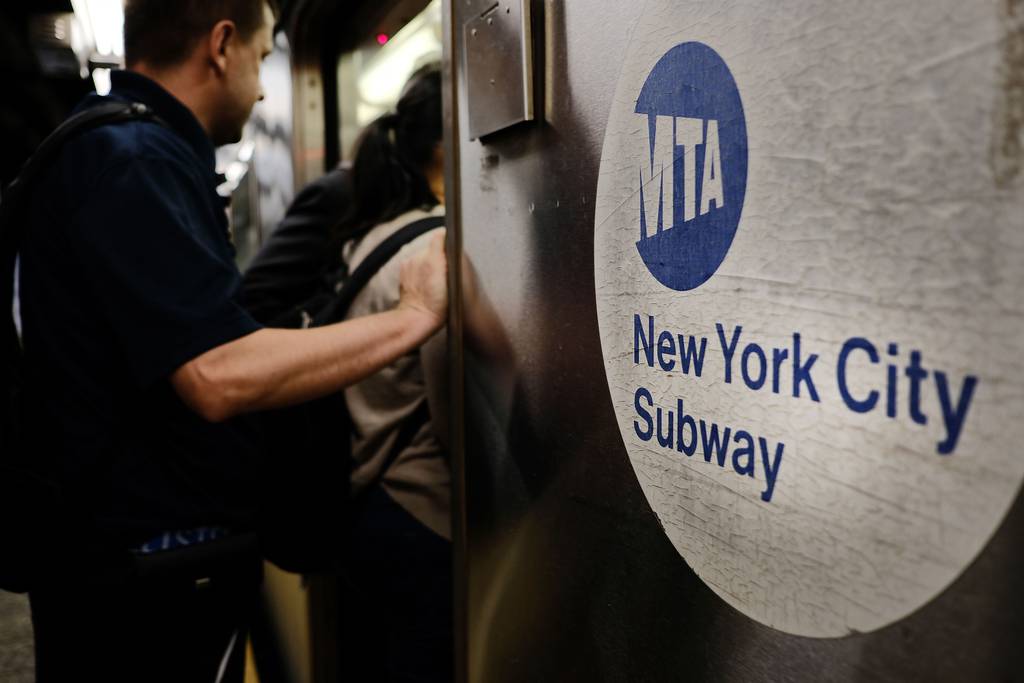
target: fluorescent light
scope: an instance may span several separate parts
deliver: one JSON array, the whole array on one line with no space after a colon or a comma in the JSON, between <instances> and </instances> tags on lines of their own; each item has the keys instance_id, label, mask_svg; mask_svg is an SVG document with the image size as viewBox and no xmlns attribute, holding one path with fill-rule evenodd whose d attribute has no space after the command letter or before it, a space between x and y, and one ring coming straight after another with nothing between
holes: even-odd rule
<instances>
[{"instance_id":1,"label":"fluorescent light","mask_svg":"<svg viewBox=\"0 0 1024 683\"><path fill-rule=\"evenodd\" d=\"M92 26L92 21L91 14L88 10L85 0L71 0L73 10L83 34L85 40L91 47L95 45L95 32Z\"/></svg>"},{"instance_id":2,"label":"fluorescent light","mask_svg":"<svg viewBox=\"0 0 1024 683\"><path fill-rule=\"evenodd\" d=\"M95 31L97 51L104 56L112 56L123 57L123 26L124 22L123 7L120 0L86 0L89 10L93 16L93 26Z\"/></svg>"},{"instance_id":3,"label":"fluorescent light","mask_svg":"<svg viewBox=\"0 0 1024 683\"><path fill-rule=\"evenodd\" d=\"M124 17L122 0L71 0L74 11L87 38L92 47L95 61L119 63L123 61L124 52L123 41L123 31Z\"/></svg>"},{"instance_id":4,"label":"fluorescent light","mask_svg":"<svg viewBox=\"0 0 1024 683\"><path fill-rule=\"evenodd\" d=\"M95 88L98 95L104 96L109 94L111 90L111 69L105 68L97 68L92 71L92 76Z\"/></svg>"}]
</instances>

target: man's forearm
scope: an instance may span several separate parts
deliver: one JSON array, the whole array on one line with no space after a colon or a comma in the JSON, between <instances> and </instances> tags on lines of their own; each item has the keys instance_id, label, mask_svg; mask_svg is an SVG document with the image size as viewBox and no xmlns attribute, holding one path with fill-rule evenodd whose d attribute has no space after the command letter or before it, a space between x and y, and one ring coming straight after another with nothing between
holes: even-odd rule
<instances>
[{"instance_id":1,"label":"man's forearm","mask_svg":"<svg viewBox=\"0 0 1024 683\"><path fill-rule=\"evenodd\" d=\"M323 327L304 330L264 329L209 351L177 371L171 379L180 396L198 412L208 419L218 421L238 414L292 405L332 393L357 382L381 369L420 345L436 331L439 321L432 315L417 309L400 308L394 310Z\"/></svg>"}]
</instances>

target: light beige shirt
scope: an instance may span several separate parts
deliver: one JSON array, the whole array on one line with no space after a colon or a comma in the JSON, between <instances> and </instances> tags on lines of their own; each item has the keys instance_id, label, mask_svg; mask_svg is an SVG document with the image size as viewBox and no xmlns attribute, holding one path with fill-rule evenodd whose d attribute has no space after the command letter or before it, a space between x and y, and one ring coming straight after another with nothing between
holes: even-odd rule
<instances>
[{"instance_id":1,"label":"light beige shirt","mask_svg":"<svg viewBox=\"0 0 1024 683\"><path fill-rule=\"evenodd\" d=\"M429 402L433 424L425 424L380 480L385 491L415 518L443 537L451 539L450 490L450 470L437 434L444 434L433 425L443 425L448 416L440 397L444 396L445 340L440 333L422 347L344 392L354 427L352 444L353 468L351 479L353 492L358 494L378 475L397 438L404 421L425 401ZM426 248L434 231L430 231L408 244L371 279L351 304L347 319L355 318L393 309L398 304L401 263L415 253ZM344 246L342 255L351 272L380 244L395 232L414 221L432 215L444 215L443 205L429 212L420 210L410 211L387 223L376 226L363 237Z\"/></svg>"}]
</instances>

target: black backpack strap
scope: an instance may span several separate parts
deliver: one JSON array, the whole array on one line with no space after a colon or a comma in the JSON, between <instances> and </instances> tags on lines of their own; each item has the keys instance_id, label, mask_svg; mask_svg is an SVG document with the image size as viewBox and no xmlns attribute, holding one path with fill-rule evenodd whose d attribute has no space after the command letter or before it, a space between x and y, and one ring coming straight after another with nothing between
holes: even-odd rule
<instances>
[{"instance_id":1,"label":"black backpack strap","mask_svg":"<svg viewBox=\"0 0 1024 683\"><path fill-rule=\"evenodd\" d=\"M63 147L69 140L90 130L106 125L138 120L149 120L167 126L149 107L141 103L112 101L91 107L69 118L44 140L34 154L25 164L17 177L4 191L0 205L0 224L3 255L12 265L15 254L21 243L27 228L25 222L17 219L40 176L51 166Z\"/></svg>"},{"instance_id":2,"label":"black backpack strap","mask_svg":"<svg viewBox=\"0 0 1024 683\"><path fill-rule=\"evenodd\" d=\"M354 299L376 273L399 252L401 248L427 232L445 225L445 216L431 216L413 222L403 227L387 238L370 253L350 275L330 305L320 312L314 320L312 325L317 326L338 322L344 319Z\"/></svg>"},{"instance_id":3,"label":"black backpack strap","mask_svg":"<svg viewBox=\"0 0 1024 683\"><path fill-rule=\"evenodd\" d=\"M356 296L376 273L399 252L401 248L427 232L444 226L446 219L442 216L431 216L413 222L403 227L390 236L374 249L359 265L346 281L335 300L322 317L327 322L320 322L320 316L315 324L323 324L343 320ZM428 402L424 399L414 412L404 420L399 432L380 469L363 490L368 491L380 482L398 457L412 442L419 429L431 419Z\"/></svg>"},{"instance_id":4,"label":"black backpack strap","mask_svg":"<svg viewBox=\"0 0 1024 683\"><path fill-rule=\"evenodd\" d=\"M367 484L363 491L367 492L380 482L401 453L410 445L422 426L430 421L431 417L428 401L424 398L415 411L404 420L392 447L388 452L381 467L376 474Z\"/></svg>"}]
</instances>

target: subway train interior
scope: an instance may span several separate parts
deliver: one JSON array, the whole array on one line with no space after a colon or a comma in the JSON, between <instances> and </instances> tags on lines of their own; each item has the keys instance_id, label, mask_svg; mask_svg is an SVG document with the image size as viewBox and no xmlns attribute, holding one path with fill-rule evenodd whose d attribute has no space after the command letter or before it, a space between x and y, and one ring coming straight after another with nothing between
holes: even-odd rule
<instances>
[{"instance_id":1,"label":"subway train interior","mask_svg":"<svg viewBox=\"0 0 1024 683\"><path fill-rule=\"evenodd\" d=\"M451 478L454 679L465 683L719 681L1024 681L1024 93L1024 2L749 0L281 0L271 51L260 68L263 93L239 141L216 149L238 269L245 272L304 186L351 163L362 129L395 108L407 79L426 64L440 64L449 309L443 348L445 398L431 417L444 433ZM34 0L0 6L4 187L86 93L110 91L112 71L124 68L122 0ZM246 681L318 683L349 680L341 648L349 587L337 575L288 573L268 562L246 650ZM0 592L0 680L34 681L32 635L26 596Z\"/></svg>"}]
</instances>

